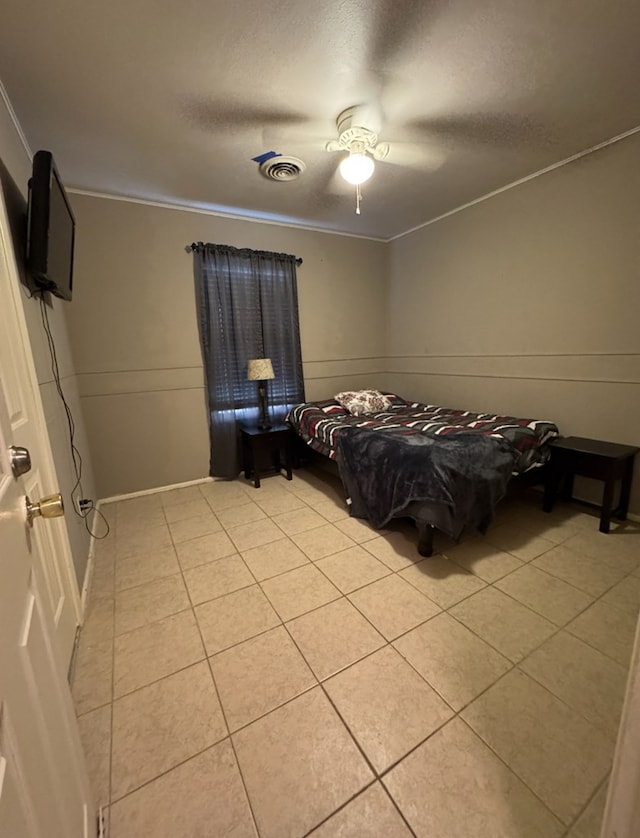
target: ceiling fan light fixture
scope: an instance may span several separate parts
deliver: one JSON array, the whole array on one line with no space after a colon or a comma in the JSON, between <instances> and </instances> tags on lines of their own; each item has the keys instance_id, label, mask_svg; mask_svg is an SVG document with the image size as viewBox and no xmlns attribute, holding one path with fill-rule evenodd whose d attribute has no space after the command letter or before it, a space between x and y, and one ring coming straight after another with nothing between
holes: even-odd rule
<instances>
[{"instance_id":1,"label":"ceiling fan light fixture","mask_svg":"<svg viewBox=\"0 0 640 838\"><path fill-rule=\"evenodd\" d=\"M359 185L367 181L373 173L375 166L373 159L365 153L351 151L347 157L341 161L339 168L340 173L344 180L353 185Z\"/></svg>"}]
</instances>

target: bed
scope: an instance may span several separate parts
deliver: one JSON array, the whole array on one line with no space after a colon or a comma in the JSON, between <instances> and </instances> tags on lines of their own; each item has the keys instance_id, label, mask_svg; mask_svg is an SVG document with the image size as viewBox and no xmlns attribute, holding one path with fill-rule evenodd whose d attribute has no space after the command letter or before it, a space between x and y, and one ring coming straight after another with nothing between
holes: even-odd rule
<instances>
[{"instance_id":1,"label":"bed","mask_svg":"<svg viewBox=\"0 0 640 838\"><path fill-rule=\"evenodd\" d=\"M556 425L548 421L474 412L408 401L394 394L384 392L382 408L358 415L346 408L344 400L330 399L297 405L288 414L287 421L308 447L337 463L352 517L366 518L376 528L384 527L394 517L412 517L418 528L418 551L425 556L432 555L434 530L438 529L457 541L465 528L485 532L493 517L495 506L504 495L510 478L544 465L549 456L548 442L559 434Z\"/></svg>"}]
</instances>

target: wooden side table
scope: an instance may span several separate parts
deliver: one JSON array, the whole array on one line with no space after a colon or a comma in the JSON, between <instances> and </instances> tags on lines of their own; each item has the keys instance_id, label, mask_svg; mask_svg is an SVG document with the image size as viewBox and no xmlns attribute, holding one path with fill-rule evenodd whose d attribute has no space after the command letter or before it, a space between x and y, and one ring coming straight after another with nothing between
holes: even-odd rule
<instances>
[{"instance_id":1,"label":"wooden side table","mask_svg":"<svg viewBox=\"0 0 640 838\"><path fill-rule=\"evenodd\" d=\"M577 437L568 437L555 440L551 444L551 455L545 483L543 508L547 513L552 510L560 485L564 481L563 499L571 500L573 493L573 482L575 474L604 481L604 487L599 530L608 534L611 516L625 521L627 514L635 455L640 449L637 447ZM613 508L615 486L617 479L621 480L620 496L617 508Z\"/></svg>"},{"instance_id":2,"label":"wooden side table","mask_svg":"<svg viewBox=\"0 0 640 838\"><path fill-rule=\"evenodd\" d=\"M241 426L241 432L245 478L249 479L252 475L255 488L259 488L262 468L262 464L269 458L273 466L273 470L278 473L282 470L281 455L284 454L284 466L288 480L292 480L291 429L286 425L282 424L263 431L255 426Z\"/></svg>"}]
</instances>

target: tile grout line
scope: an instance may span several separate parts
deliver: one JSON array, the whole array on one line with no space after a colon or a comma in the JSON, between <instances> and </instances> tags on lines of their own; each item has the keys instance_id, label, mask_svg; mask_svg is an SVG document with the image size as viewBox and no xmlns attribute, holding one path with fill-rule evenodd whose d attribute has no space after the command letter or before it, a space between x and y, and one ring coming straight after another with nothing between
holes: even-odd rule
<instances>
[{"instance_id":1,"label":"tile grout line","mask_svg":"<svg viewBox=\"0 0 640 838\"><path fill-rule=\"evenodd\" d=\"M374 776L372 780L350 797L336 809L307 831L302 834L301 838L309 838L318 829L323 826L337 814L346 808L351 803L361 795L373 787L379 782L377 777Z\"/></svg>"},{"instance_id":2,"label":"tile grout line","mask_svg":"<svg viewBox=\"0 0 640 838\"><path fill-rule=\"evenodd\" d=\"M150 778L141 783L137 786L128 790L110 803L110 807L120 803L156 781L170 773L175 769L180 767L210 750L230 739L228 733L226 736L210 744L191 755L179 761Z\"/></svg>"},{"instance_id":3,"label":"tile grout line","mask_svg":"<svg viewBox=\"0 0 640 838\"><path fill-rule=\"evenodd\" d=\"M180 667L177 669L167 674L140 685L114 698L114 703L131 696L149 687L153 686L170 677L186 671L191 668L207 660L206 652L203 657L197 660ZM187 609L178 613L186 613Z\"/></svg>"},{"instance_id":4,"label":"tile grout line","mask_svg":"<svg viewBox=\"0 0 640 838\"><path fill-rule=\"evenodd\" d=\"M602 782L597 785L592 794L585 805L570 823L566 832L561 838L570 838L570 834L573 829L586 810L591 804L603 788L610 782L611 770L610 770L605 777Z\"/></svg>"}]
</instances>

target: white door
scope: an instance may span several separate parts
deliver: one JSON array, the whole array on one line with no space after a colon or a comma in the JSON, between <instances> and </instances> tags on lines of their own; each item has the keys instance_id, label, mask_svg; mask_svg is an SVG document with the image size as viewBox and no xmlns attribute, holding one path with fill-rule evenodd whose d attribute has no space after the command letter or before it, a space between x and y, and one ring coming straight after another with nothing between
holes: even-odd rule
<instances>
[{"instance_id":1,"label":"white door","mask_svg":"<svg viewBox=\"0 0 640 838\"><path fill-rule=\"evenodd\" d=\"M43 491L51 491L48 462L39 463L36 457L51 455L36 414L39 405L33 390L33 379L25 371L30 361L20 328L20 313L10 282L5 208L0 195L0 838L85 838L96 833L95 814L70 693L65 676L64 654L58 646L58 632L65 619L66 597L64 575L54 560L57 543L54 527L59 520L36 519L32 530L27 524L25 498L27 488L36 502ZM32 447L33 469L24 477L17 478L12 474L8 448L12 445Z\"/></svg>"},{"instance_id":2,"label":"white door","mask_svg":"<svg viewBox=\"0 0 640 838\"><path fill-rule=\"evenodd\" d=\"M8 225L4 201L0 193L0 372L3 382L13 444L27 448L33 461L33 469L23 477L23 490L34 500L58 490L52 455L46 433L46 425L20 296L23 292L18 280L15 260L8 232ZM41 595L48 606L53 618L53 632L61 666L66 673L72 655L77 627L81 620L80 598L66 528L62 520L50 520L46 526L34 527L32 532L34 557L41 577ZM27 305L38 306L39 300L27 300Z\"/></svg>"}]
</instances>

